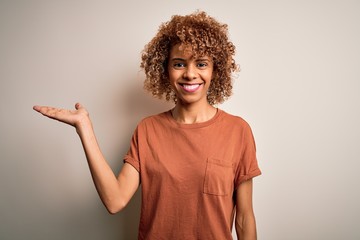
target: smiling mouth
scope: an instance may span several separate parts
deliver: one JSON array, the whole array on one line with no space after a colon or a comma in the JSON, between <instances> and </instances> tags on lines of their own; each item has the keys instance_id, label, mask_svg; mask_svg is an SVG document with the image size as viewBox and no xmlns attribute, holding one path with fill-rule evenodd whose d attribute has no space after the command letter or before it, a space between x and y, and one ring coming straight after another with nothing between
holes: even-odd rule
<instances>
[{"instance_id":1,"label":"smiling mouth","mask_svg":"<svg viewBox=\"0 0 360 240\"><path fill-rule=\"evenodd\" d=\"M187 92L194 92L199 89L202 84L202 83L198 84L179 84L183 90L184 89Z\"/></svg>"}]
</instances>

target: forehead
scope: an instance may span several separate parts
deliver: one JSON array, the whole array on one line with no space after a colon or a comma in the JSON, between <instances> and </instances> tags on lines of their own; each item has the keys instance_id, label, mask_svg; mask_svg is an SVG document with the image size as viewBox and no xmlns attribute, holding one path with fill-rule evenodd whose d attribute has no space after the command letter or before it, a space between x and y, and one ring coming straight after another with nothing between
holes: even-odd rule
<instances>
[{"instance_id":1,"label":"forehead","mask_svg":"<svg viewBox=\"0 0 360 240\"><path fill-rule=\"evenodd\" d=\"M170 54L170 58L178 57L185 58L190 58L197 57L208 58L210 57L203 54L195 53L191 45L183 44L184 43L179 43L171 47Z\"/></svg>"}]
</instances>

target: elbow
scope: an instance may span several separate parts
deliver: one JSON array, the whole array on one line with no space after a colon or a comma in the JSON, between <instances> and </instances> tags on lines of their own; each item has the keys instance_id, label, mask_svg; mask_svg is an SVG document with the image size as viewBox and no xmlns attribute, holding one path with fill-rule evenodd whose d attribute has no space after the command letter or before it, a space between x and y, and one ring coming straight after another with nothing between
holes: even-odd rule
<instances>
[{"instance_id":1,"label":"elbow","mask_svg":"<svg viewBox=\"0 0 360 240\"><path fill-rule=\"evenodd\" d=\"M244 231L244 218L241 216L236 216L235 223L235 228L237 233L241 232L240 233Z\"/></svg>"},{"instance_id":2,"label":"elbow","mask_svg":"<svg viewBox=\"0 0 360 240\"><path fill-rule=\"evenodd\" d=\"M121 211L125 208L127 204L124 202L121 201L118 201L114 202L106 203L105 206L109 214L114 215Z\"/></svg>"},{"instance_id":3,"label":"elbow","mask_svg":"<svg viewBox=\"0 0 360 240\"><path fill-rule=\"evenodd\" d=\"M116 208L112 208L108 207L106 208L109 214L114 215L121 211L121 209Z\"/></svg>"},{"instance_id":4,"label":"elbow","mask_svg":"<svg viewBox=\"0 0 360 240\"><path fill-rule=\"evenodd\" d=\"M256 225L255 218L253 214L250 214L246 215L238 215L236 218L235 223L235 227L238 238L240 239L244 238L249 239L257 239L256 235Z\"/></svg>"},{"instance_id":5,"label":"elbow","mask_svg":"<svg viewBox=\"0 0 360 240\"><path fill-rule=\"evenodd\" d=\"M113 215L117 214L120 210L111 209L107 209L109 214L112 215Z\"/></svg>"}]
</instances>

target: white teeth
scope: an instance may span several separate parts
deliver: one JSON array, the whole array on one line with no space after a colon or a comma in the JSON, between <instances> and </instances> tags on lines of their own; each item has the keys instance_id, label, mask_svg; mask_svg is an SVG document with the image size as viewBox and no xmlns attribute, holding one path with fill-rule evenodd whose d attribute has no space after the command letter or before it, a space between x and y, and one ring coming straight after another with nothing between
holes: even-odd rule
<instances>
[{"instance_id":1,"label":"white teeth","mask_svg":"<svg viewBox=\"0 0 360 240\"><path fill-rule=\"evenodd\" d=\"M200 84L190 85L185 85L184 83L183 87L187 90L193 90L199 87Z\"/></svg>"}]
</instances>

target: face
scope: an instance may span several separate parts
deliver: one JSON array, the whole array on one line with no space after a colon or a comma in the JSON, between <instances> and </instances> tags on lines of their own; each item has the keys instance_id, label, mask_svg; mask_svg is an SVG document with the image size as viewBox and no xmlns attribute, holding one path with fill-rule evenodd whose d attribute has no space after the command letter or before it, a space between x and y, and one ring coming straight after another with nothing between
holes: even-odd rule
<instances>
[{"instance_id":1,"label":"face","mask_svg":"<svg viewBox=\"0 0 360 240\"><path fill-rule=\"evenodd\" d=\"M213 71L213 63L211 57L203 56L194 58L191 48L180 44L176 44L178 45L173 46L170 52L169 60L168 65L168 72L170 83L177 96L178 103L187 104L191 104L198 103L207 104L207 92L209 88L212 77Z\"/></svg>"}]
</instances>

